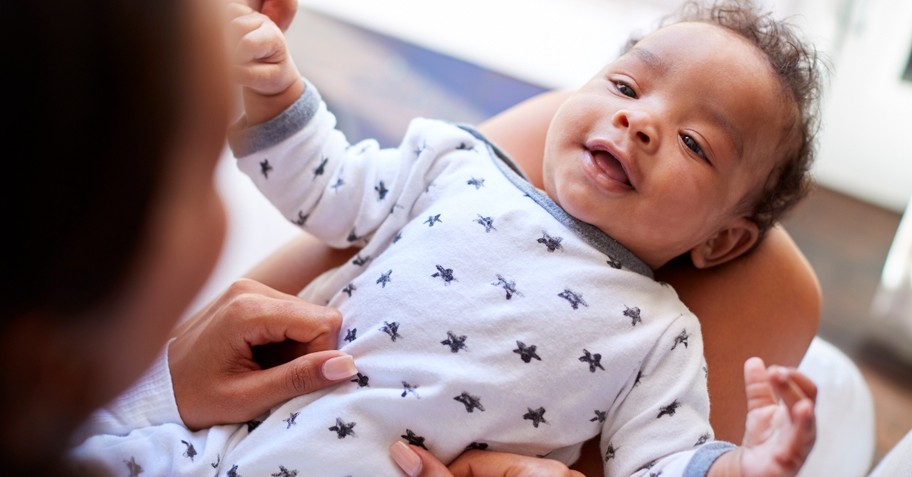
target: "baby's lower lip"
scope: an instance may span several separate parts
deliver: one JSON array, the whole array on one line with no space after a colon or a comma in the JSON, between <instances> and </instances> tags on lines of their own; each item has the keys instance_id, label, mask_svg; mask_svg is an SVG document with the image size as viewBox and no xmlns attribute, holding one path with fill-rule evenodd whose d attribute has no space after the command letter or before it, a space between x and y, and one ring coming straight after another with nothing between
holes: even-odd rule
<instances>
[{"instance_id":1,"label":"baby's lower lip","mask_svg":"<svg viewBox=\"0 0 912 477\"><path fill-rule=\"evenodd\" d=\"M618 159L608 152L600 150L590 151L594 164L608 177L629 187L632 187L629 177Z\"/></svg>"},{"instance_id":2,"label":"baby's lower lip","mask_svg":"<svg viewBox=\"0 0 912 477\"><path fill-rule=\"evenodd\" d=\"M605 151L595 151L584 149L584 155L582 164L582 168L591 183L601 191L610 194L625 193L635 190L629 180L620 163ZM610 157L610 161L606 159Z\"/></svg>"}]
</instances>

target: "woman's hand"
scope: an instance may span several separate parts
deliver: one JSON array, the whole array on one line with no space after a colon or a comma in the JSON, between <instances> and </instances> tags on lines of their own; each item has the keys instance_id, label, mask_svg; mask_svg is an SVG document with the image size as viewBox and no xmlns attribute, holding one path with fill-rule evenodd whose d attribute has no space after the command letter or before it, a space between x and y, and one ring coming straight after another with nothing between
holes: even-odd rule
<instances>
[{"instance_id":1,"label":"woman's hand","mask_svg":"<svg viewBox=\"0 0 912 477\"><path fill-rule=\"evenodd\" d=\"M462 454L448 468L427 451L401 442L396 442L390 449L390 453L403 472L410 477L585 477L580 473L569 469L563 464L554 460L491 451L471 450Z\"/></svg>"},{"instance_id":2,"label":"woman's hand","mask_svg":"<svg viewBox=\"0 0 912 477\"><path fill-rule=\"evenodd\" d=\"M352 357L335 349L341 320L338 311L307 303L294 296L281 293L252 280L243 279L236 282L223 294L179 327L169 348L169 361L175 397L181 417L188 428L197 429L225 423L240 423L257 417L274 405L296 396L306 394L347 379L357 373Z\"/></svg>"}]
</instances>

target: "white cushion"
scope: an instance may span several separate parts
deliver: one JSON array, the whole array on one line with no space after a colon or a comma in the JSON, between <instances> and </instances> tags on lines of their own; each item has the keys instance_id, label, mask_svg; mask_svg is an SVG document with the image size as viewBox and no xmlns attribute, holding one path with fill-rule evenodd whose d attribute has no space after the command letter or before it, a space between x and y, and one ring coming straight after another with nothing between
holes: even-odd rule
<instances>
[{"instance_id":1,"label":"white cushion","mask_svg":"<svg viewBox=\"0 0 912 477\"><path fill-rule=\"evenodd\" d=\"M804 477L826 476L831 477L857 477L866 475L871 466L874 450L874 413L873 400L868 386L855 363L840 350L820 337L815 337L798 368L805 373L815 382L818 388L818 396L816 408L817 426L817 440L812 451L799 476Z\"/></svg>"}]
</instances>

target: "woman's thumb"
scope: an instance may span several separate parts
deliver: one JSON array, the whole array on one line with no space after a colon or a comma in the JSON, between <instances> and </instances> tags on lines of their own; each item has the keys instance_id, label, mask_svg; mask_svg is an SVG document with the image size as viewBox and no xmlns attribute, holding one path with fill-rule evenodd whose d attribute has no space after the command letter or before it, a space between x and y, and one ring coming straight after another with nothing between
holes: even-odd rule
<instances>
[{"instance_id":1,"label":"woman's thumb","mask_svg":"<svg viewBox=\"0 0 912 477\"><path fill-rule=\"evenodd\" d=\"M349 355L339 351L330 350L307 354L285 363L268 369L251 372L246 378L249 395L258 400L267 408L291 398L310 393L338 383L357 374L353 358Z\"/></svg>"},{"instance_id":2,"label":"woman's thumb","mask_svg":"<svg viewBox=\"0 0 912 477\"><path fill-rule=\"evenodd\" d=\"M401 441L397 441L389 449L390 454L395 462L405 474L410 477L453 477L453 474L448 470L446 466L427 452L415 447L407 445Z\"/></svg>"}]
</instances>

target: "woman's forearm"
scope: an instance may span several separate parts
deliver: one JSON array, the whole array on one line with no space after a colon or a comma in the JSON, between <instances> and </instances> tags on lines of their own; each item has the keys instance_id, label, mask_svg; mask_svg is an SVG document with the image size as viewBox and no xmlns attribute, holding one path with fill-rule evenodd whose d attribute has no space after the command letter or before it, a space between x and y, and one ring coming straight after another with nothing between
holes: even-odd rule
<instances>
[{"instance_id":1,"label":"woman's forearm","mask_svg":"<svg viewBox=\"0 0 912 477\"><path fill-rule=\"evenodd\" d=\"M311 235L302 232L250 270L244 276L262 283L270 287L288 294L296 295L310 282L324 272L341 264L352 255L352 251L347 249L342 250L329 247Z\"/></svg>"}]
</instances>

